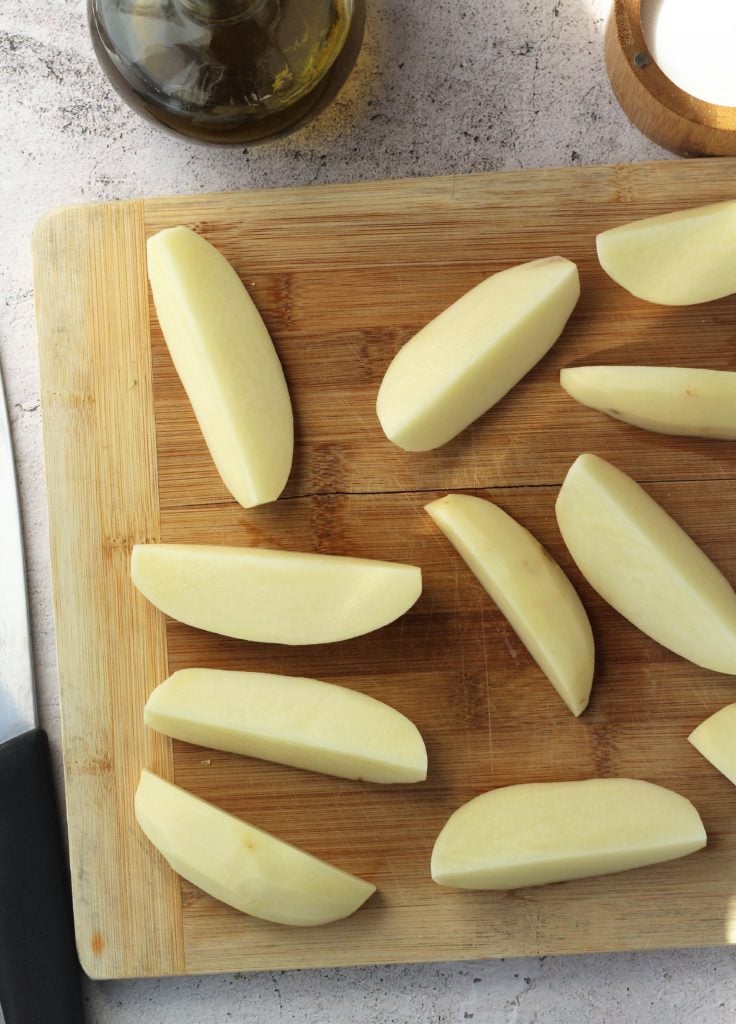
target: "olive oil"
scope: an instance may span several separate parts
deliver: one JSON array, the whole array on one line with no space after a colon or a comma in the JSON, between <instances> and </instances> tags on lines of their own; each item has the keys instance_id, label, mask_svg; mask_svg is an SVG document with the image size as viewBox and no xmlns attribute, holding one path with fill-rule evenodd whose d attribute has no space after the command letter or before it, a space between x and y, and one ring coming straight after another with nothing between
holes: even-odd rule
<instances>
[{"instance_id":1,"label":"olive oil","mask_svg":"<svg viewBox=\"0 0 736 1024\"><path fill-rule=\"evenodd\" d=\"M118 92L137 111L167 129L201 142L251 145L285 134L312 119L330 102L351 71L362 41L364 14L363 0L88 0L91 37L100 63Z\"/></svg>"}]
</instances>

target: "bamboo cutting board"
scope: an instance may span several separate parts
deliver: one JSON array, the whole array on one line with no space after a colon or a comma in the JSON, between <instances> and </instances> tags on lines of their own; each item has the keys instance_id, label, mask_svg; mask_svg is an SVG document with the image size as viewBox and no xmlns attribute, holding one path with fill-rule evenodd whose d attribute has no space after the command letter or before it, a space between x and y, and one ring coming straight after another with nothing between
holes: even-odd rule
<instances>
[{"instance_id":1,"label":"bamboo cutting board","mask_svg":"<svg viewBox=\"0 0 736 1024\"><path fill-rule=\"evenodd\" d=\"M736 684L667 653L607 608L576 572L556 530L553 502L567 467L583 449L601 454L641 481L736 582L736 450L733 444L662 437L636 430L577 405L558 388L560 367L616 361L736 369L736 297L684 310L641 303L613 284L596 265L594 237L599 230L645 215L732 197L736 160L499 174L139 201L60 210L42 221L33 238L70 848L78 945L84 968L95 977L115 977L716 944L736 941L736 790L685 741L695 724L736 697ZM297 439L293 474L279 503L245 512L230 498L216 474L164 345L146 290L145 237L179 222L199 230L231 259L265 317L283 361L295 408ZM488 788L520 782L629 775L671 787L696 803L709 835L708 849L681 861L602 878L498 894L449 891L430 882L429 857L434 838L452 809ZM127 577L131 545L146 541L250 544L410 561L424 570L424 594L407 616L375 634L330 646L294 649L222 639L167 620L135 592ZM343 781L170 741L143 729L142 708L148 694L168 673L195 664L323 677L382 698L415 720L427 741L431 774L423 785L386 787ZM445 448L421 455L404 454L383 438L374 413L375 392L391 356L420 326L484 276L511 264L557 252L578 262L584 293L566 331L551 353L492 411ZM135 825L132 794L144 765L246 820L377 884L379 893L349 920L316 929L289 929L248 918L218 903L174 875ZM496 609L421 508L450 489L489 496L530 529L570 573L589 611L597 643L597 675L590 707L578 721L570 715Z\"/></svg>"}]
</instances>

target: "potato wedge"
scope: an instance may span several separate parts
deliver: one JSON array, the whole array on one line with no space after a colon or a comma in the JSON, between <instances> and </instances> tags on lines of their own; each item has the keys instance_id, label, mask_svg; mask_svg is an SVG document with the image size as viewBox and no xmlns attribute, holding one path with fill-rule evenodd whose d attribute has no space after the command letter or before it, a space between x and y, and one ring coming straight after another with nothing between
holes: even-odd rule
<instances>
[{"instance_id":1,"label":"potato wedge","mask_svg":"<svg viewBox=\"0 0 736 1024\"><path fill-rule=\"evenodd\" d=\"M263 320L237 274L226 258L203 238L184 226L162 231L148 239L148 272L157 314L173 363L189 398L206 443L226 488L245 508L276 500L286 484L293 458L293 419L290 399L281 363Z\"/></svg>"},{"instance_id":2,"label":"potato wedge","mask_svg":"<svg viewBox=\"0 0 736 1024\"><path fill-rule=\"evenodd\" d=\"M361 692L318 680L260 673L194 668L177 671L154 690L144 708L144 722L155 730L184 741L340 777L378 783L414 783L427 778L427 752L417 726L395 709Z\"/></svg>"},{"instance_id":3,"label":"potato wedge","mask_svg":"<svg viewBox=\"0 0 736 1024\"><path fill-rule=\"evenodd\" d=\"M432 879L439 884L462 889L507 889L538 885L622 871L685 856L705 846L707 839L699 814L687 799L665 788L638 780L615 778L553 783L520 784L486 792L462 806L451 816L435 841L431 862Z\"/></svg>"},{"instance_id":4,"label":"potato wedge","mask_svg":"<svg viewBox=\"0 0 736 1024\"><path fill-rule=\"evenodd\" d=\"M374 886L252 826L144 769L135 796L135 813L142 830L176 872L211 896L251 916L286 925L309 926L324 924L349 916L375 892Z\"/></svg>"},{"instance_id":5,"label":"potato wedge","mask_svg":"<svg viewBox=\"0 0 736 1024\"><path fill-rule=\"evenodd\" d=\"M596 243L600 264L612 279L638 298L664 305L689 305L717 299L736 292L736 201L728 201L643 219L607 230L597 236Z\"/></svg>"},{"instance_id":6,"label":"potato wedge","mask_svg":"<svg viewBox=\"0 0 736 1024\"><path fill-rule=\"evenodd\" d=\"M594 643L589 621L578 595L565 574L533 536L499 507L481 498L460 494L450 494L424 507L455 548L508 620L516 633L572 713L579 716L588 704L594 673Z\"/></svg>"},{"instance_id":7,"label":"potato wedge","mask_svg":"<svg viewBox=\"0 0 736 1024\"><path fill-rule=\"evenodd\" d=\"M725 706L702 722L688 737L690 743L719 771L736 786L736 703Z\"/></svg>"},{"instance_id":8,"label":"potato wedge","mask_svg":"<svg viewBox=\"0 0 736 1024\"><path fill-rule=\"evenodd\" d=\"M599 365L569 368L561 370L560 383L564 390L580 403L622 421L650 431L674 435L736 440L736 372L673 367Z\"/></svg>"},{"instance_id":9,"label":"potato wedge","mask_svg":"<svg viewBox=\"0 0 736 1024\"><path fill-rule=\"evenodd\" d=\"M584 454L570 468L557 498L556 509L559 528L572 557L591 586L624 617L663 646L702 667L736 675L736 594L729 582L680 526L631 478L596 455Z\"/></svg>"},{"instance_id":10,"label":"potato wedge","mask_svg":"<svg viewBox=\"0 0 736 1024\"><path fill-rule=\"evenodd\" d=\"M385 372L377 398L377 415L387 437L400 448L410 451L424 451L444 445L502 398L549 350L561 333L581 294L576 264L556 255L514 267L490 276L441 313L401 348Z\"/></svg>"},{"instance_id":11,"label":"potato wedge","mask_svg":"<svg viewBox=\"0 0 736 1024\"><path fill-rule=\"evenodd\" d=\"M365 559L254 548L199 545L135 544L130 567L133 583L153 604L175 619L204 630L241 639L291 645L327 643L351 638L380 628L406 612L422 594L421 570L416 566Z\"/></svg>"}]
</instances>

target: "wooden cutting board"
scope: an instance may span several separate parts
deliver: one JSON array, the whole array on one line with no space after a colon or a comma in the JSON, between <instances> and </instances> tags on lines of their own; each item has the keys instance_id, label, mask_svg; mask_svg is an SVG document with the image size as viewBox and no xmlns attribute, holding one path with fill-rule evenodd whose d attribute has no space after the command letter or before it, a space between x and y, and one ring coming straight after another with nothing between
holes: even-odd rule
<instances>
[{"instance_id":1,"label":"wooden cutting board","mask_svg":"<svg viewBox=\"0 0 736 1024\"><path fill-rule=\"evenodd\" d=\"M594 235L633 218L732 197L736 161L723 160L498 174L138 201L65 209L48 216L35 231L34 255L71 863L79 954L89 975L107 977L467 958L728 943L736 940L736 790L685 741L695 724L736 697L736 683L670 655L605 606L573 567L556 527L552 506L570 462L584 449L603 455L642 482L736 582L736 449L733 444L663 437L636 430L577 405L557 385L562 366L617 361L736 369L736 297L692 308L665 309L636 300L606 277L596 262ZM262 312L281 355L294 401L297 437L293 474L279 503L246 512L228 496L212 465L152 313L145 272L145 238L180 222L200 231L234 263ZM619 775L638 777L673 788L696 803L709 833L709 848L681 861L602 878L496 894L442 890L429 879L429 856L434 839L451 810L486 789L521 782ZM134 590L127 577L131 545L148 541L250 544L410 561L424 568L424 594L407 616L375 634L330 646L293 649L218 638L165 619ZM431 769L425 785L387 787L343 781L170 741L143 728L142 709L150 690L172 670L195 664L323 677L384 699L415 720L427 740ZM425 322L486 275L512 264L558 252L579 263L583 293L578 307L555 349L491 412L440 451L409 456L384 439L374 413L375 392L394 351ZM379 893L349 920L314 929L289 929L242 916L175 876L136 826L132 797L143 765L246 820L377 884ZM591 616L597 644L597 674L590 707L578 721L569 714L497 610L423 511L423 504L452 488L490 497L530 529L570 573Z\"/></svg>"}]
</instances>

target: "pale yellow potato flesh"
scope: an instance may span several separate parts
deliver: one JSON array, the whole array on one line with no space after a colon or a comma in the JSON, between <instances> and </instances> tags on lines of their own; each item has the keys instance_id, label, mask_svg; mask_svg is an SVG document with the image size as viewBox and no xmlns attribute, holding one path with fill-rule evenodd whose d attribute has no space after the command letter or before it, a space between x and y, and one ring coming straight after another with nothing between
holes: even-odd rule
<instances>
[{"instance_id":1,"label":"pale yellow potato flesh","mask_svg":"<svg viewBox=\"0 0 736 1024\"><path fill-rule=\"evenodd\" d=\"M321 925L349 916L375 892L375 886L333 866L257 828L178 787L147 770L143 770L135 797L135 814L143 832L178 874L213 897L251 916L286 925L303 926Z\"/></svg>"},{"instance_id":2,"label":"pale yellow potato flesh","mask_svg":"<svg viewBox=\"0 0 736 1024\"><path fill-rule=\"evenodd\" d=\"M523 527L496 505L475 496L450 494L427 505L425 509L455 548L508 620L515 632L573 714L579 716L588 704L594 673L594 643L589 620L580 600L567 576L536 539Z\"/></svg>"},{"instance_id":3,"label":"pale yellow potato flesh","mask_svg":"<svg viewBox=\"0 0 736 1024\"><path fill-rule=\"evenodd\" d=\"M399 447L408 451L425 451L444 445L500 400L548 351L560 335L579 298L580 288L576 264L556 255L516 266L487 278L436 317L400 349L386 371L377 396L377 416L387 437Z\"/></svg>"},{"instance_id":4,"label":"pale yellow potato flesh","mask_svg":"<svg viewBox=\"0 0 736 1024\"><path fill-rule=\"evenodd\" d=\"M636 221L607 230L597 236L596 243L600 264L613 280L638 298L664 305L687 305L714 300L736 292L736 201L728 201L702 207L669 213Z\"/></svg>"},{"instance_id":5,"label":"pale yellow potato flesh","mask_svg":"<svg viewBox=\"0 0 736 1024\"><path fill-rule=\"evenodd\" d=\"M580 403L617 419L647 430L666 434L736 440L736 372L705 369L673 367L599 365L569 368L561 370L560 383L564 390Z\"/></svg>"},{"instance_id":6,"label":"pale yellow potato flesh","mask_svg":"<svg viewBox=\"0 0 736 1024\"><path fill-rule=\"evenodd\" d=\"M432 879L439 884L462 889L487 889L506 890L617 872L682 857L704 847L707 839L699 814L687 799L665 788L638 780L615 778L568 782L521 784L493 790L471 800L452 814L435 842L431 862Z\"/></svg>"},{"instance_id":7,"label":"pale yellow potato flesh","mask_svg":"<svg viewBox=\"0 0 736 1024\"><path fill-rule=\"evenodd\" d=\"M589 583L611 606L656 642L698 665L721 673L736 674L736 595L730 583L681 527L631 478L594 454L583 454L571 466L557 498L556 511L559 528L572 557Z\"/></svg>"},{"instance_id":8,"label":"pale yellow potato flesh","mask_svg":"<svg viewBox=\"0 0 736 1024\"><path fill-rule=\"evenodd\" d=\"M150 728L184 741L340 777L378 783L412 783L424 780L427 774L427 752L418 728L397 710L363 693L314 679L258 673L194 668L177 671L154 690L144 708L144 720Z\"/></svg>"},{"instance_id":9,"label":"pale yellow potato flesh","mask_svg":"<svg viewBox=\"0 0 736 1024\"><path fill-rule=\"evenodd\" d=\"M376 630L399 617L411 607L422 593L421 570L416 566L359 558L254 548L201 545L151 544L134 546L131 561L131 578L141 593L166 614L189 625L239 639L293 645L317 644L343 640Z\"/></svg>"},{"instance_id":10,"label":"pale yellow potato flesh","mask_svg":"<svg viewBox=\"0 0 736 1024\"><path fill-rule=\"evenodd\" d=\"M736 702L721 709L702 722L688 737L690 743L719 771L736 786Z\"/></svg>"},{"instance_id":11,"label":"pale yellow potato flesh","mask_svg":"<svg viewBox=\"0 0 736 1024\"><path fill-rule=\"evenodd\" d=\"M281 363L263 320L240 279L226 258L201 236L183 226L160 231L148 240L148 273L158 319L173 362L190 401L206 443L225 486L240 504L247 508L275 500L283 490L289 476L293 454L293 420L290 398Z\"/></svg>"}]
</instances>

